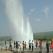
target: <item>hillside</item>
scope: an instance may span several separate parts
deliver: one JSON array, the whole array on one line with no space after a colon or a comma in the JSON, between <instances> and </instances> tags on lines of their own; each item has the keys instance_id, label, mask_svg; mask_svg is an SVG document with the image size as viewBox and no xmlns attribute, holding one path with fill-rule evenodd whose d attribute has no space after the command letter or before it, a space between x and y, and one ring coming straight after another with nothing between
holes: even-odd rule
<instances>
[{"instance_id":1,"label":"hillside","mask_svg":"<svg viewBox=\"0 0 53 53\"><path fill-rule=\"evenodd\" d=\"M0 40L10 40L12 38L9 36L0 36Z\"/></svg>"},{"instance_id":2,"label":"hillside","mask_svg":"<svg viewBox=\"0 0 53 53\"><path fill-rule=\"evenodd\" d=\"M53 37L53 31L49 31L51 32L46 32L34 33L34 39L52 39Z\"/></svg>"}]
</instances>

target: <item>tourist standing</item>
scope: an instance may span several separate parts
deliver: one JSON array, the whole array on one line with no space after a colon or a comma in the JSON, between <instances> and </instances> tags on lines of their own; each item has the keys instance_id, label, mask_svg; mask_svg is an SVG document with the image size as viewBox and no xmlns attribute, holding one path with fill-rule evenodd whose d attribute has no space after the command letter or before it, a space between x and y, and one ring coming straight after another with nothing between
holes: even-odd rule
<instances>
[{"instance_id":1,"label":"tourist standing","mask_svg":"<svg viewBox=\"0 0 53 53\"><path fill-rule=\"evenodd\" d=\"M9 48L12 52L12 45L10 40L9 44Z\"/></svg>"},{"instance_id":2,"label":"tourist standing","mask_svg":"<svg viewBox=\"0 0 53 53\"><path fill-rule=\"evenodd\" d=\"M14 40L14 49L16 44Z\"/></svg>"},{"instance_id":3,"label":"tourist standing","mask_svg":"<svg viewBox=\"0 0 53 53\"><path fill-rule=\"evenodd\" d=\"M24 52L25 45L23 40L22 46L23 44L23 50Z\"/></svg>"},{"instance_id":4,"label":"tourist standing","mask_svg":"<svg viewBox=\"0 0 53 53\"><path fill-rule=\"evenodd\" d=\"M5 46L6 50L7 50L6 40L5 42Z\"/></svg>"},{"instance_id":5,"label":"tourist standing","mask_svg":"<svg viewBox=\"0 0 53 53\"><path fill-rule=\"evenodd\" d=\"M42 53L42 40L40 40L39 43L40 52L38 53Z\"/></svg>"},{"instance_id":6,"label":"tourist standing","mask_svg":"<svg viewBox=\"0 0 53 53\"><path fill-rule=\"evenodd\" d=\"M31 50L31 43L29 39L29 50Z\"/></svg>"},{"instance_id":7,"label":"tourist standing","mask_svg":"<svg viewBox=\"0 0 53 53\"><path fill-rule=\"evenodd\" d=\"M49 53L49 45L47 40L46 45L47 53Z\"/></svg>"},{"instance_id":8,"label":"tourist standing","mask_svg":"<svg viewBox=\"0 0 53 53\"><path fill-rule=\"evenodd\" d=\"M50 47L53 53L53 41L52 39L50 46Z\"/></svg>"},{"instance_id":9,"label":"tourist standing","mask_svg":"<svg viewBox=\"0 0 53 53\"><path fill-rule=\"evenodd\" d=\"M26 40L25 42L25 50L26 48Z\"/></svg>"},{"instance_id":10,"label":"tourist standing","mask_svg":"<svg viewBox=\"0 0 53 53\"><path fill-rule=\"evenodd\" d=\"M21 41L19 45L20 47L20 52L22 47Z\"/></svg>"},{"instance_id":11,"label":"tourist standing","mask_svg":"<svg viewBox=\"0 0 53 53\"><path fill-rule=\"evenodd\" d=\"M36 49L38 45L37 39L36 42Z\"/></svg>"},{"instance_id":12,"label":"tourist standing","mask_svg":"<svg viewBox=\"0 0 53 53\"><path fill-rule=\"evenodd\" d=\"M18 49L18 42L16 40L16 49Z\"/></svg>"},{"instance_id":13,"label":"tourist standing","mask_svg":"<svg viewBox=\"0 0 53 53\"><path fill-rule=\"evenodd\" d=\"M34 43L32 39L32 52L34 48Z\"/></svg>"}]
</instances>

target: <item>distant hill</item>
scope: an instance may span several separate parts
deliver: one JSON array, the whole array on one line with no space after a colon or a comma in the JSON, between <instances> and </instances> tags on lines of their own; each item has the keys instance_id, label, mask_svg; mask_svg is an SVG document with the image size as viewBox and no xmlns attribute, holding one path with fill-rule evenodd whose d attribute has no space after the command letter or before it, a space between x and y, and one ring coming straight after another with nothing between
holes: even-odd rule
<instances>
[{"instance_id":1,"label":"distant hill","mask_svg":"<svg viewBox=\"0 0 53 53\"><path fill-rule=\"evenodd\" d=\"M53 31L48 31L50 32L46 32L34 33L34 39L52 39L53 37Z\"/></svg>"},{"instance_id":2,"label":"distant hill","mask_svg":"<svg viewBox=\"0 0 53 53\"><path fill-rule=\"evenodd\" d=\"M13 39L9 36L0 36L0 40L10 40Z\"/></svg>"},{"instance_id":3,"label":"distant hill","mask_svg":"<svg viewBox=\"0 0 53 53\"><path fill-rule=\"evenodd\" d=\"M34 36L33 34L34 39L53 39L53 31L48 31L50 32L44 32L34 33ZM9 36L0 36L0 40L8 40L13 39Z\"/></svg>"}]
</instances>

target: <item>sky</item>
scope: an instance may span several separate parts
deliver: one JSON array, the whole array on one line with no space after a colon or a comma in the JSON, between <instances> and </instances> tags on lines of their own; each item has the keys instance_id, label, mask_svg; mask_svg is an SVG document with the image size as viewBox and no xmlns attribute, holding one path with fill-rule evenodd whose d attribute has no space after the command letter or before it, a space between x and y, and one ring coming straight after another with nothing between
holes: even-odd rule
<instances>
[{"instance_id":1,"label":"sky","mask_svg":"<svg viewBox=\"0 0 53 53\"><path fill-rule=\"evenodd\" d=\"M22 0L23 7L24 15L25 18L29 18L32 30L34 33L38 32L42 32L53 31L53 0ZM0 0L0 34L6 34L4 35L9 34L8 30L9 30L7 26L8 26L7 19L4 12L5 6L4 6L2 1L4 0Z\"/></svg>"},{"instance_id":2,"label":"sky","mask_svg":"<svg viewBox=\"0 0 53 53\"><path fill-rule=\"evenodd\" d=\"M32 29L34 33L39 32L44 32L53 31L53 0L23 0L23 4L25 16L30 18L30 24L31 22Z\"/></svg>"}]
</instances>

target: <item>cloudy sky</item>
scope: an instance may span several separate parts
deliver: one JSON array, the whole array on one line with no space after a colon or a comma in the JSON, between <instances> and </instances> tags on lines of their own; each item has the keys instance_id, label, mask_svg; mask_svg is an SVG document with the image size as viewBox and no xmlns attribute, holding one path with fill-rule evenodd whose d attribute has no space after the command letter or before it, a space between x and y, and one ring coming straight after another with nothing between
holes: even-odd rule
<instances>
[{"instance_id":1,"label":"cloudy sky","mask_svg":"<svg viewBox=\"0 0 53 53\"><path fill-rule=\"evenodd\" d=\"M30 21L33 32L36 32L34 33L39 32L52 31L53 31L53 0L22 0L23 8L24 13L24 17L28 18L27 17L31 20ZM4 34L4 33L8 34L9 33L8 29L7 25L8 26L7 20L4 12L5 6L4 6L2 1L4 0L0 0L0 34Z\"/></svg>"},{"instance_id":2,"label":"cloudy sky","mask_svg":"<svg viewBox=\"0 0 53 53\"><path fill-rule=\"evenodd\" d=\"M53 0L23 0L24 11L25 15L26 16L30 18L30 21L32 26L33 32L42 32L49 31L53 31Z\"/></svg>"}]
</instances>

